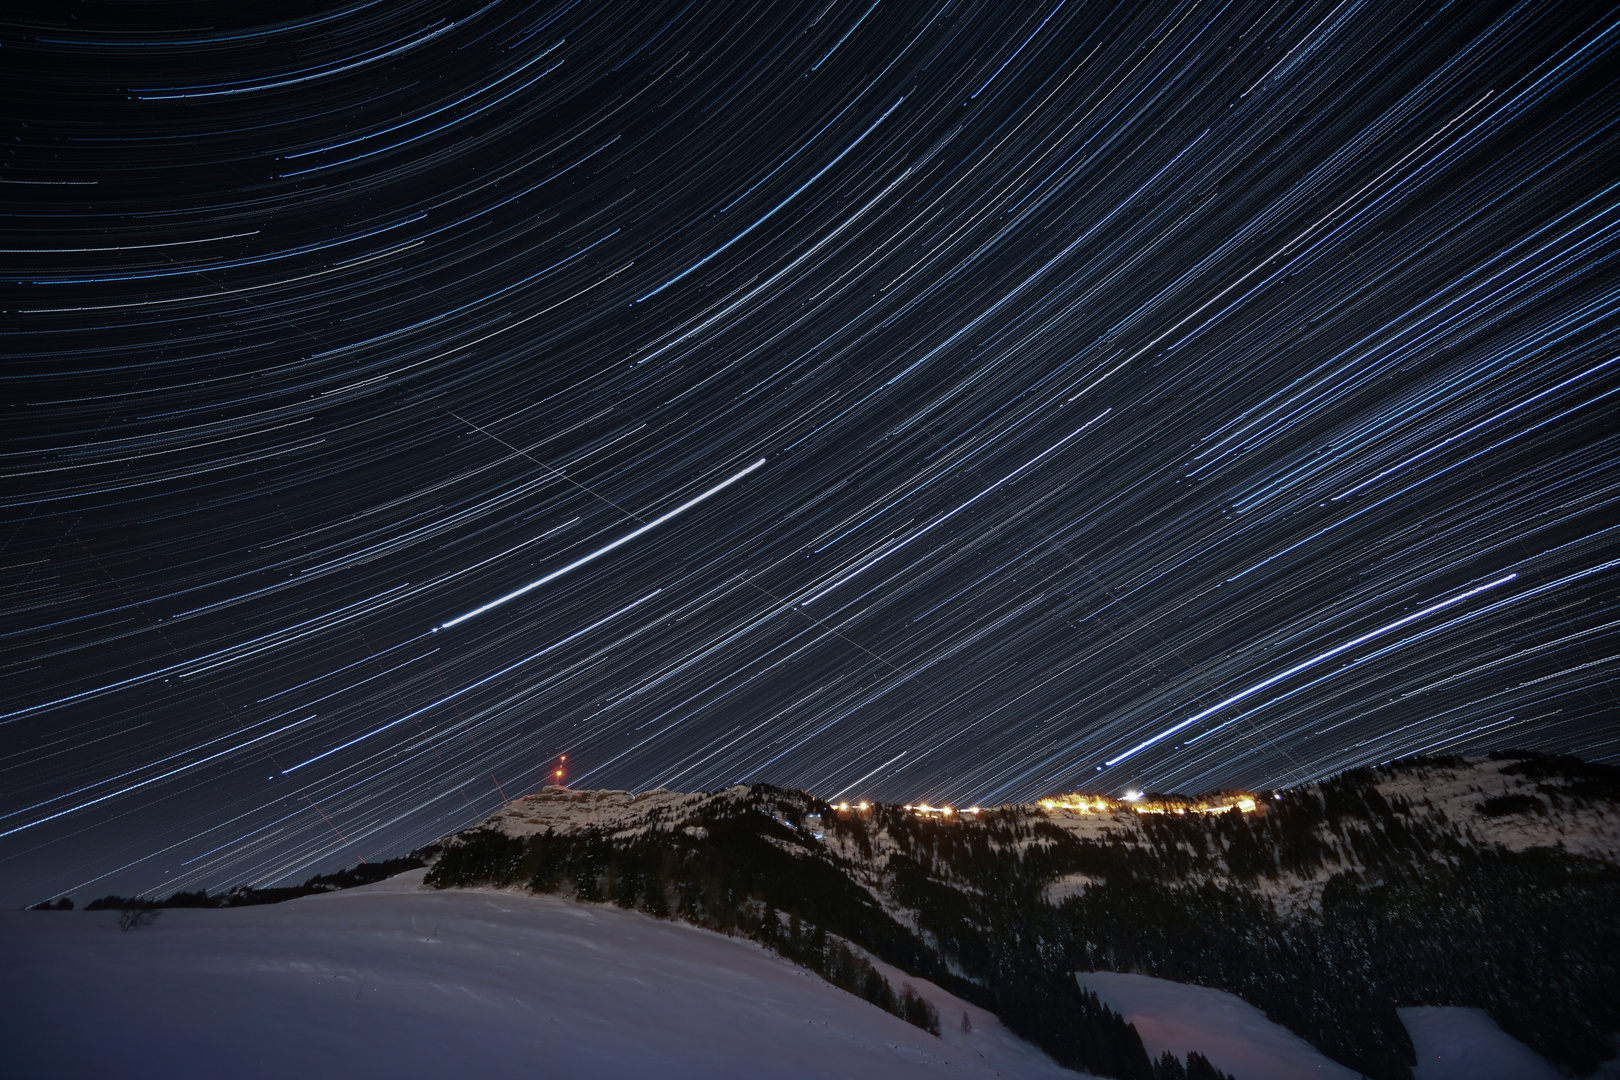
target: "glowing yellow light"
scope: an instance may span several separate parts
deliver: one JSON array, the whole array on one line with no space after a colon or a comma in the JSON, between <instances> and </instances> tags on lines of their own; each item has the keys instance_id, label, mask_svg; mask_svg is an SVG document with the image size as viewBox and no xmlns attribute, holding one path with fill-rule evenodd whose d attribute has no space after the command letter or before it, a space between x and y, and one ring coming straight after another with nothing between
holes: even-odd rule
<instances>
[{"instance_id":1,"label":"glowing yellow light","mask_svg":"<svg viewBox=\"0 0 1620 1080\"><path fill-rule=\"evenodd\" d=\"M1236 810L1246 813L1259 809L1258 796L1242 792L1228 792L1222 801L1171 796L1162 798L1131 789L1118 799L1102 796L1073 793L1039 799L1035 804L1045 811L1065 810L1071 813L1117 813L1126 809L1141 814L1176 814L1182 816L1193 814L1218 814Z\"/></svg>"}]
</instances>

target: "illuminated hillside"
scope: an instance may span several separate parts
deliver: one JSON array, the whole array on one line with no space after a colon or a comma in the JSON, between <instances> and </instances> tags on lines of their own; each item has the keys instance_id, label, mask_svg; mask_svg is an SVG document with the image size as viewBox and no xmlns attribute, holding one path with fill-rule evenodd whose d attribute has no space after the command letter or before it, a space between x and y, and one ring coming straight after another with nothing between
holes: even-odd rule
<instances>
[{"instance_id":1,"label":"illuminated hillside","mask_svg":"<svg viewBox=\"0 0 1620 1080\"><path fill-rule=\"evenodd\" d=\"M575 791L554 787L505 807L480 827L445 840L427 881L444 886L490 882L610 902L750 936L818 970L827 963L827 941L843 941L991 1010L1058 1058L1100 1074L1133 1075L1089 1053L1070 1019L1081 1008L1070 971L1135 971L1235 992L1339 1061L1376 1078L1405 1078L1414 1059L1396 1004L1463 1005L1483 1008L1507 1031L1572 1071L1589 1072L1609 1053L1608 1033L1620 1029L1620 1006L1602 989L1620 979L1620 784L1611 768L1510 753L1491 759L1411 759L1287 790L1117 798L1077 792L999 808L827 803L805 793L752 785L710 793ZM1096 1039L1107 1044L1107 1017L1097 1017Z\"/></svg>"}]
</instances>

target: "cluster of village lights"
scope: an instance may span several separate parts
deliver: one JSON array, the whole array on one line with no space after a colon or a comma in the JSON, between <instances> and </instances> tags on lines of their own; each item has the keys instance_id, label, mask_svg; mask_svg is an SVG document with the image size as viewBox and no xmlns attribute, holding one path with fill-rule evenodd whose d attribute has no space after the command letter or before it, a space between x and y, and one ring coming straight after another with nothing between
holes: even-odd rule
<instances>
[{"instance_id":1,"label":"cluster of village lights","mask_svg":"<svg viewBox=\"0 0 1620 1080\"><path fill-rule=\"evenodd\" d=\"M1228 801L1196 805L1190 804L1177 805L1143 801L1142 792L1128 791L1121 800L1111 800L1106 797L1074 794L1039 800L1041 809L1107 813L1126 808L1140 814L1213 814L1236 810L1241 813L1251 813L1258 807L1257 797L1249 794L1240 794L1228 797ZM982 807L974 806L959 811L949 806L934 806L923 803L905 805L904 810L922 816L935 816L947 818L959 815L976 815L982 812ZM870 804L864 801L856 803L840 802L833 807L840 812L869 810Z\"/></svg>"},{"instance_id":2,"label":"cluster of village lights","mask_svg":"<svg viewBox=\"0 0 1620 1080\"><path fill-rule=\"evenodd\" d=\"M903 808L909 812L925 815L951 816L958 813L975 815L981 812L981 808L977 806L970 807L959 812L953 808L948 806L936 807L925 803L923 804L908 804ZM844 802L837 803L834 808L841 812L846 812L852 809L859 811L867 811L870 807L869 803L863 801L855 804Z\"/></svg>"},{"instance_id":3,"label":"cluster of village lights","mask_svg":"<svg viewBox=\"0 0 1620 1080\"><path fill-rule=\"evenodd\" d=\"M908 805L904 809L922 815L929 815L950 816L957 812L950 806L936 807L926 804ZM960 812L964 814L979 814L982 808L976 806L972 806Z\"/></svg>"},{"instance_id":4,"label":"cluster of village lights","mask_svg":"<svg viewBox=\"0 0 1620 1080\"><path fill-rule=\"evenodd\" d=\"M1121 807L1114 801L1101 796L1069 795L1040 800L1039 805L1046 810L1060 809L1075 812L1110 812L1120 809L1129 809L1140 814L1212 814L1236 810L1241 813L1254 812L1258 804L1256 796L1244 792L1226 796L1223 801L1197 804L1185 803L1143 802L1143 793L1134 790L1125 792L1122 801L1130 805Z\"/></svg>"}]
</instances>

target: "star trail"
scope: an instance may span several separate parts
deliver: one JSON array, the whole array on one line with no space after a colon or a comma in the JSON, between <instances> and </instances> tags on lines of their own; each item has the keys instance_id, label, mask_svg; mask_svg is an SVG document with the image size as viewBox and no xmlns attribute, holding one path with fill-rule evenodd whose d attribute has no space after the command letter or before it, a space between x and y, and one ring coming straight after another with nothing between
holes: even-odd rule
<instances>
[{"instance_id":1,"label":"star trail","mask_svg":"<svg viewBox=\"0 0 1620 1080\"><path fill-rule=\"evenodd\" d=\"M762 781L833 797L989 805L1079 788L1108 793L1281 786L1416 752L1469 754L1511 746L1620 758L1620 169L1620 10L1594 5L1288 0L550 3L368 1L324 8L82 4L0 22L4 456L0 461L0 902L276 883L399 852L475 822L565 770L574 786L699 790Z\"/></svg>"}]
</instances>

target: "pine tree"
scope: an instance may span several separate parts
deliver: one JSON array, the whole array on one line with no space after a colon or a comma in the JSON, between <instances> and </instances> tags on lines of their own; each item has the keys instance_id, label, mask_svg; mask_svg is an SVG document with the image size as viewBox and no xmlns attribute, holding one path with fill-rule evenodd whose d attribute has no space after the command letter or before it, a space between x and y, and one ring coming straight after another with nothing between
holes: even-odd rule
<instances>
[{"instance_id":1,"label":"pine tree","mask_svg":"<svg viewBox=\"0 0 1620 1080\"><path fill-rule=\"evenodd\" d=\"M1209 1060L1197 1051L1189 1051L1185 1073L1187 1080L1235 1080L1228 1074L1222 1073L1219 1069L1215 1068Z\"/></svg>"},{"instance_id":2,"label":"pine tree","mask_svg":"<svg viewBox=\"0 0 1620 1080\"><path fill-rule=\"evenodd\" d=\"M1171 1052L1166 1049L1154 1063L1153 1068L1153 1080L1186 1080L1187 1072L1180 1060Z\"/></svg>"}]
</instances>

